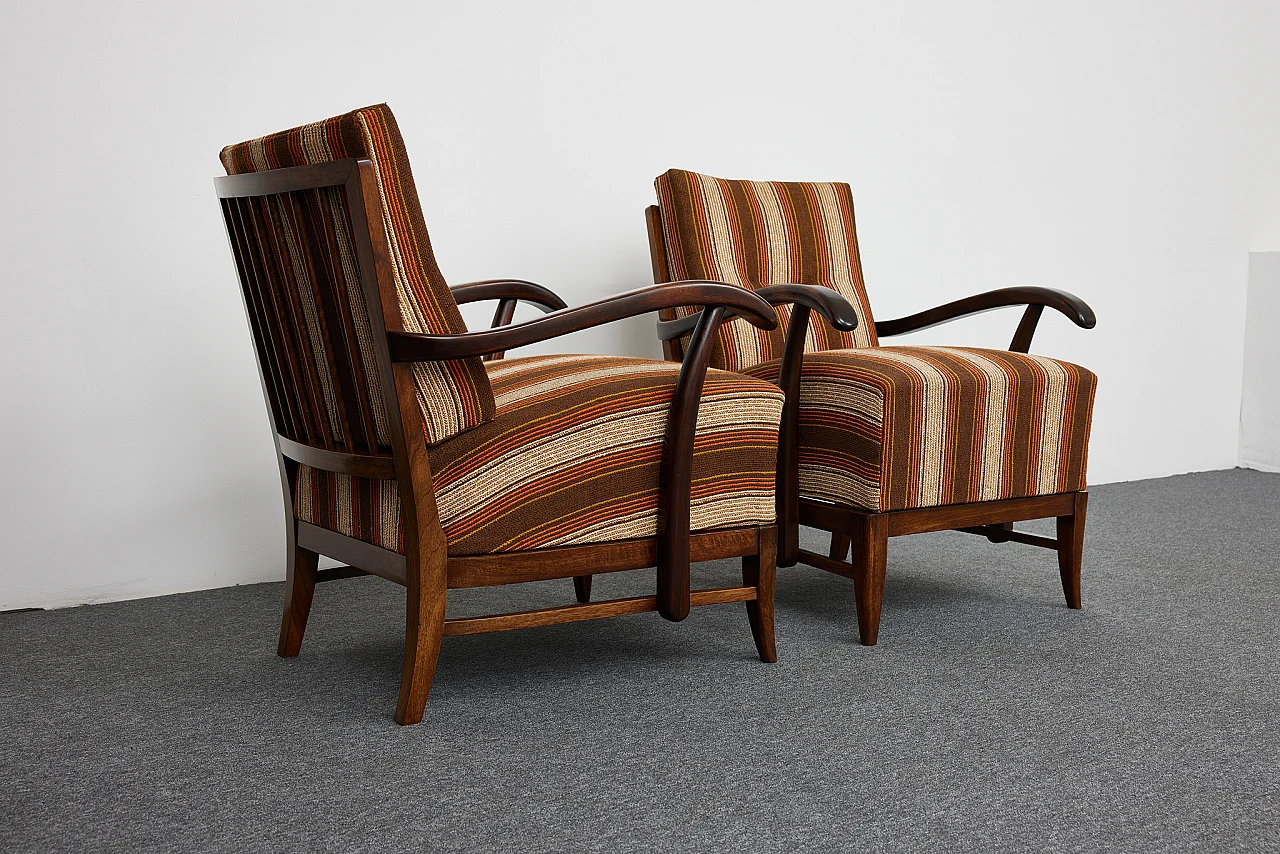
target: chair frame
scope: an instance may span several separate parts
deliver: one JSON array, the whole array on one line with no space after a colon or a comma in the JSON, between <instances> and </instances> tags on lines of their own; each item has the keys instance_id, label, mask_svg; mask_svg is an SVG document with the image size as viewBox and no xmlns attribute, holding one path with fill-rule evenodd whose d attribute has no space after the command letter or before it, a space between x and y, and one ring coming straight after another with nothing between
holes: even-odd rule
<instances>
[{"instance_id":1,"label":"chair frame","mask_svg":"<svg viewBox=\"0 0 1280 854\"><path fill-rule=\"evenodd\" d=\"M760 659L776 661L773 612L776 528L770 525L689 533L689 477L697 409L715 330L729 309L766 329L777 327L773 309L757 298L742 300L724 283L692 282L643 288L570 310L546 288L516 280L495 280L451 288L459 302L497 299L496 329L455 335L422 335L404 331L375 170L369 159L349 159L214 179L240 284L273 433L287 517L287 576L278 654L287 658L299 653L317 583L366 574L379 576L407 588L404 657L395 720L402 725L421 721L444 637L655 611L671 621L685 618L691 606L744 601ZM411 362L498 356L505 350L690 301L708 308L677 381L661 459L660 530L657 537L475 556L450 556L438 514ZM316 359L307 346L301 310L285 283L292 273L274 264L259 240L268 196L296 206L294 192L336 187L344 188L391 445L390 454L376 444L368 390L358 378L359 413L338 407L344 441L336 438L324 418L310 418L300 402L319 388ZM294 496L300 464L347 475L397 481L404 534L404 554L295 519ZM447 590L575 576L657 567L657 595L468 618L446 618ZM689 561L742 557L743 585L691 591ZM349 302L338 300L335 317L321 324L329 360L337 352L356 353L357 342ZM550 313L531 321L509 326L517 301L531 302ZM346 564L332 569L317 569L321 554ZM365 448L356 447L352 436L365 436ZM335 237L330 229L327 248L335 252Z\"/></svg>"},{"instance_id":2,"label":"chair frame","mask_svg":"<svg viewBox=\"0 0 1280 854\"><path fill-rule=\"evenodd\" d=\"M817 300L813 290L834 293L831 289L801 285L773 285L755 290L773 305L794 301L795 306L785 338L778 382L786 395L779 441L778 486L778 567L788 567L801 563L854 580L860 643L870 646L878 642L889 538L919 533L953 530L983 536L993 543L1014 542L1056 550L1063 594L1070 609L1081 609L1081 570L1088 490L1030 497L879 512L800 497L798 465L799 389L805 335L811 308L841 330L841 316L829 300ZM900 335L1003 307L1026 306L1009 348L1013 352L1028 353L1036 327L1046 307L1059 311L1083 329L1096 326L1094 311L1079 297L1060 290L1038 287L1011 287L981 293L901 318L874 322L878 338ZM681 361L685 355L681 338L697 328L701 312L677 319L674 308L661 310L657 329L666 360ZM672 281L659 207L651 204L645 212L654 282ZM798 528L801 524L832 533L828 556L799 548ZM1013 523L1050 517L1056 518L1056 539L1014 530ZM851 314L853 308L840 298Z\"/></svg>"}]
</instances>

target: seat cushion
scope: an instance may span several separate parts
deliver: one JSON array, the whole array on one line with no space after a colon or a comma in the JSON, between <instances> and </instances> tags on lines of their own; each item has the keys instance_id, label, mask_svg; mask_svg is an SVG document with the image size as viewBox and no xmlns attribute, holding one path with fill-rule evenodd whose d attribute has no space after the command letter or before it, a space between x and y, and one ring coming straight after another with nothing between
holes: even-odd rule
<instances>
[{"instance_id":1,"label":"seat cushion","mask_svg":"<svg viewBox=\"0 0 1280 854\"><path fill-rule=\"evenodd\" d=\"M666 362L586 355L556 355L515 358L486 363L497 406L494 419L429 449L440 518L451 555L471 555L656 536L660 461L668 414L680 365ZM773 524L777 433L782 404L782 393L770 383L713 369L709 370L699 411L692 476L691 525L693 531ZM404 550L396 482L355 478L302 467L294 508L300 519L392 549Z\"/></svg>"},{"instance_id":2,"label":"seat cushion","mask_svg":"<svg viewBox=\"0 0 1280 854\"><path fill-rule=\"evenodd\" d=\"M673 279L712 279L755 289L772 284L795 283L831 287L847 299L859 316L859 326L851 332L839 332L816 314L811 316L805 351L876 346L875 328L863 283L854 221L853 200L849 185L843 183L728 180L674 168L655 179L670 274ZM760 330L741 318L721 325L711 365L735 372L781 356L785 333L789 324L790 306L776 306L780 321L777 330ZM681 317L697 310L697 306L676 310Z\"/></svg>"},{"instance_id":3,"label":"seat cushion","mask_svg":"<svg viewBox=\"0 0 1280 854\"><path fill-rule=\"evenodd\" d=\"M1087 449L1096 378L1092 372L1072 364L1035 355L971 348L931 347L882 347L806 353L801 376L799 450L801 496L877 511L886 511L1068 492L1084 489ZM747 370L753 376L776 380L780 363L776 359Z\"/></svg>"}]
</instances>

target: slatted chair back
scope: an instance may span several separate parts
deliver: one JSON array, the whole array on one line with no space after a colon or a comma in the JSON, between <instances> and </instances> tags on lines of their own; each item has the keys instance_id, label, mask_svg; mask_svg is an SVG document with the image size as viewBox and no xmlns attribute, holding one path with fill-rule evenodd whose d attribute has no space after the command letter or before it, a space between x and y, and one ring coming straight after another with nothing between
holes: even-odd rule
<instances>
[{"instance_id":1,"label":"slatted chair back","mask_svg":"<svg viewBox=\"0 0 1280 854\"><path fill-rule=\"evenodd\" d=\"M258 259L241 273L259 274L258 290L280 292L289 310L280 316L289 321L276 344L285 369L296 365L297 394L280 397L281 426L292 430L300 442L368 451L390 446L385 405L372 369L373 337L359 282L369 271L361 268L350 212L351 193L341 185L292 190L238 203L236 214L246 260ZM230 176L356 159L369 160L376 186L376 217L381 218L379 252L386 255L387 271L395 289L385 302L399 314L388 327L414 333L463 334L467 328L435 261L400 132L387 105L378 105L231 146L220 157ZM426 441L432 445L493 418L495 401L480 358L415 363L412 368Z\"/></svg>"},{"instance_id":2,"label":"slatted chair back","mask_svg":"<svg viewBox=\"0 0 1280 854\"><path fill-rule=\"evenodd\" d=\"M361 272L370 266L371 251L366 230L352 228L351 189L358 189L358 169L353 159L310 168L306 174L264 176L219 181L221 204L274 427L283 440L334 453L389 457L392 445L384 389L374 348L373 326L382 327L381 306L365 288Z\"/></svg>"}]
</instances>

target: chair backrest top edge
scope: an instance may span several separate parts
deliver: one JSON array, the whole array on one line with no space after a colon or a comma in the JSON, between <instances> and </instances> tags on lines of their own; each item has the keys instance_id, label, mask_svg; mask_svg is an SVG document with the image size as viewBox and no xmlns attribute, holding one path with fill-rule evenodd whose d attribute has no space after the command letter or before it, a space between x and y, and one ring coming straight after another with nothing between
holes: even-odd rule
<instances>
[{"instance_id":1,"label":"chair backrest top edge","mask_svg":"<svg viewBox=\"0 0 1280 854\"><path fill-rule=\"evenodd\" d=\"M309 165L285 167L270 170L214 177L214 184L219 198L238 198L277 194L344 184L357 174L360 161L371 162L364 158L347 158Z\"/></svg>"}]
</instances>

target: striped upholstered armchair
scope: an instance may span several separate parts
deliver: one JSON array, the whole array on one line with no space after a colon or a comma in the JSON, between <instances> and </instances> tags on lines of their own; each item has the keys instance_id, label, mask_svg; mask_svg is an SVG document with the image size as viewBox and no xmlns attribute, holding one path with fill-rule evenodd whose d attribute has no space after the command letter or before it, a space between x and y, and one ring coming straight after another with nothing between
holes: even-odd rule
<instances>
[{"instance_id":1,"label":"striped upholstered armchair","mask_svg":"<svg viewBox=\"0 0 1280 854\"><path fill-rule=\"evenodd\" d=\"M996 290L895 320L874 322L863 283L849 186L841 183L791 183L726 180L674 169L656 179L659 204L646 211L655 281L704 277L738 284L775 302L785 325L768 331L735 319L720 327L710 362L716 367L778 382L787 393L779 460L779 565L805 563L854 579L861 642L877 643L889 536L951 529L1056 549L1067 605L1080 608L1080 571L1087 496L1085 470L1096 377L1083 367L1026 352L1044 307L1054 308L1085 329L1095 325L1093 312L1081 299L1060 291L1031 287ZM882 346L881 339L1001 306L1027 306L1008 351L960 347ZM846 298L860 320L851 332L831 327L822 305L804 299L788 310L785 283L828 287ZM696 306L664 311L658 328L668 359L681 360L701 311ZM798 548L799 523L832 532L829 556ZM1056 539L1013 530L1014 521L1056 516Z\"/></svg>"},{"instance_id":2,"label":"striped upholstered armchair","mask_svg":"<svg viewBox=\"0 0 1280 854\"><path fill-rule=\"evenodd\" d=\"M752 293L726 284L694 282L645 288L570 310L552 292L528 282L499 280L447 288L434 260L402 140L389 108L380 105L228 147L220 155L228 176L216 181L269 410L287 509L287 586L278 650L281 656L298 655L317 581L369 572L406 587L405 651L396 720L405 725L422 719L442 637L652 611L680 621L693 605L745 601L759 656L774 662L773 611L775 458L783 395L768 381L706 368L711 344L726 310L768 329L777 325L773 309ZM584 354L501 359L505 350L630 316L688 303L708 308L684 364ZM574 577L579 601L554 608L474 618L446 618L446 589ZM590 574L657 566L655 595L590 603ZM689 561L741 556L743 585L691 591ZM457 304L498 299L494 330L467 332ZM510 325L518 300L550 312L532 321ZM348 564L338 570L317 570L320 554Z\"/></svg>"}]
</instances>

